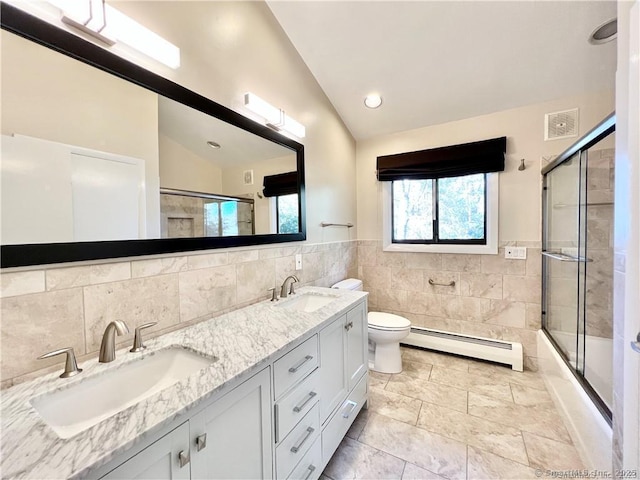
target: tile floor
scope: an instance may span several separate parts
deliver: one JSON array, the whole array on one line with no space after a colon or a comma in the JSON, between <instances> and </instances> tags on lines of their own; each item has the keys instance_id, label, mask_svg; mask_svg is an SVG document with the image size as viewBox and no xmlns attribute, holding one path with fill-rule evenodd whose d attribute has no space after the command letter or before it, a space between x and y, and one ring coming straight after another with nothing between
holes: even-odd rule
<instances>
[{"instance_id":1,"label":"tile floor","mask_svg":"<svg viewBox=\"0 0 640 480\"><path fill-rule=\"evenodd\" d=\"M412 480L533 479L547 477L544 473L536 475L536 469L560 471L585 468L540 376L533 371L515 372L506 367L418 349L402 348L404 372L394 375L370 372L369 409L362 410L323 473L321 480L364 479L393 479Z\"/></svg>"}]
</instances>

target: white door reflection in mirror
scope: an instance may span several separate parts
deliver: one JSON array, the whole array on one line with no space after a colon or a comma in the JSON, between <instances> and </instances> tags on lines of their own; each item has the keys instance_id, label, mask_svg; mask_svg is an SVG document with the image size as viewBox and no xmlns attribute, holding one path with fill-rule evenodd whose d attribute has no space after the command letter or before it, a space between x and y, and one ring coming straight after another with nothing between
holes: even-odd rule
<instances>
[{"instance_id":1,"label":"white door reflection in mirror","mask_svg":"<svg viewBox=\"0 0 640 480\"><path fill-rule=\"evenodd\" d=\"M129 162L78 154L71 154L71 182L73 205L74 241L124 240L134 238L145 238L145 229L144 176L139 175L144 172L143 161L134 159Z\"/></svg>"},{"instance_id":2,"label":"white door reflection in mirror","mask_svg":"<svg viewBox=\"0 0 640 480\"><path fill-rule=\"evenodd\" d=\"M143 160L110 154L25 136L3 136L1 171L3 244L18 244L85 241L120 240L146 237L145 166Z\"/></svg>"}]
</instances>

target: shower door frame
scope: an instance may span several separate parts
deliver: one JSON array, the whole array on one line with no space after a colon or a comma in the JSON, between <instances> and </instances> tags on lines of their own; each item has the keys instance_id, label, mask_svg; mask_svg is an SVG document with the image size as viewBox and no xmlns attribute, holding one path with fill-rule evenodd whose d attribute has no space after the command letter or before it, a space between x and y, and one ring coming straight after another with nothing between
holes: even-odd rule
<instances>
[{"instance_id":1,"label":"shower door frame","mask_svg":"<svg viewBox=\"0 0 640 480\"><path fill-rule=\"evenodd\" d=\"M546 250L547 220L547 175L557 167L563 164L577 154L581 163L583 160L583 156L587 150L611 134L615 132L616 119L614 111L600 123L566 150L553 161L540 171L543 176L542 187L542 252ZM608 423L612 426L612 412L582 373L578 369L579 363L582 359L584 371L584 362L583 353L579 349L581 331L579 329L579 325L576 325L576 366L573 365L546 327L546 314L545 310L547 299L546 287L547 279L547 262L542 255L542 296L541 300L542 330L571 372ZM586 302L586 294L580 297L579 288L576 294L578 301ZM585 304L578 311L584 313ZM578 235L582 226L579 222ZM578 244L578 254L580 251L580 244ZM580 322L580 318L576 318L576 322ZM579 274L576 280L579 281Z\"/></svg>"}]
</instances>

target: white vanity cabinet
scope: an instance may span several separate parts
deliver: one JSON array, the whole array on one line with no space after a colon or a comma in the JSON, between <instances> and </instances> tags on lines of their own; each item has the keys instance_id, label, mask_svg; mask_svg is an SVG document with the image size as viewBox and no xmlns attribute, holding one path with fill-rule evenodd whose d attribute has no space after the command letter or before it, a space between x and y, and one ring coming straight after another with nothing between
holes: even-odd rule
<instances>
[{"instance_id":1,"label":"white vanity cabinet","mask_svg":"<svg viewBox=\"0 0 640 480\"><path fill-rule=\"evenodd\" d=\"M272 438L270 373L267 368L244 383L194 416L189 420L191 437L191 479L272 479Z\"/></svg>"},{"instance_id":2,"label":"white vanity cabinet","mask_svg":"<svg viewBox=\"0 0 640 480\"><path fill-rule=\"evenodd\" d=\"M145 479L150 480L163 479L186 480L191 478L190 468L187 462L189 455L189 422L186 422L147 447L101 478L110 480L121 479ZM180 457L184 460L181 465Z\"/></svg>"},{"instance_id":3,"label":"white vanity cabinet","mask_svg":"<svg viewBox=\"0 0 640 480\"><path fill-rule=\"evenodd\" d=\"M260 371L223 395L204 402L174 421L153 437L103 466L89 473L90 478L121 479L266 479L287 480L294 479L317 480L367 399L367 305L365 297L358 300L318 331L295 342Z\"/></svg>"},{"instance_id":4,"label":"white vanity cabinet","mask_svg":"<svg viewBox=\"0 0 640 480\"><path fill-rule=\"evenodd\" d=\"M368 384L368 371L367 358L368 350L366 312L367 308L366 301L360 303L326 327L320 333L320 362L321 394L320 405L322 429L321 437L323 468L329 461L356 416L367 400Z\"/></svg>"},{"instance_id":5,"label":"white vanity cabinet","mask_svg":"<svg viewBox=\"0 0 640 480\"><path fill-rule=\"evenodd\" d=\"M272 478L272 439L270 369L266 368L214 402L202 409L178 427L151 444L102 477L108 479L268 479Z\"/></svg>"}]
</instances>

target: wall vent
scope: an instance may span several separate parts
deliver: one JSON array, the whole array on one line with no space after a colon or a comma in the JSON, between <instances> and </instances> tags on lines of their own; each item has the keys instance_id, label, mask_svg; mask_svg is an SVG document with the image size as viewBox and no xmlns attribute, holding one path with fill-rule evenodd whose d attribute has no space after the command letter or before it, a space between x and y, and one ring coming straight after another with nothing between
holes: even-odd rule
<instances>
[{"instance_id":1,"label":"wall vent","mask_svg":"<svg viewBox=\"0 0 640 480\"><path fill-rule=\"evenodd\" d=\"M578 113L578 109L573 109L545 114L545 141L573 137L577 137L579 130Z\"/></svg>"}]
</instances>

